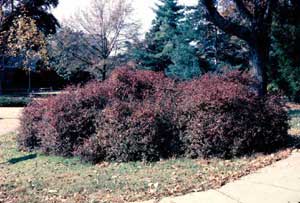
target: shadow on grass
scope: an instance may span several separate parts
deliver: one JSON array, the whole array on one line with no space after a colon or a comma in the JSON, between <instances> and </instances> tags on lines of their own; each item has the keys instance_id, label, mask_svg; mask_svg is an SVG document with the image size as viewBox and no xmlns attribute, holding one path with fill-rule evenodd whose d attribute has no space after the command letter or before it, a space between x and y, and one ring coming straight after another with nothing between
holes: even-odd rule
<instances>
[{"instance_id":1,"label":"shadow on grass","mask_svg":"<svg viewBox=\"0 0 300 203\"><path fill-rule=\"evenodd\" d=\"M11 159L6 162L9 164L17 164L17 163L26 161L31 160L37 158L37 154L33 154L29 155L21 157Z\"/></svg>"}]
</instances>

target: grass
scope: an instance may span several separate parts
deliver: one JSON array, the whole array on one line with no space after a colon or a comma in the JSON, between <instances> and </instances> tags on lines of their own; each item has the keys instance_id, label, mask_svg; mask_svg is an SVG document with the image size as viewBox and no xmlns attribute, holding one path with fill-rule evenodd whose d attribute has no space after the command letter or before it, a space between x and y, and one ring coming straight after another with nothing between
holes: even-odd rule
<instances>
[{"instance_id":1,"label":"grass","mask_svg":"<svg viewBox=\"0 0 300 203\"><path fill-rule=\"evenodd\" d=\"M195 191L200 191L217 188L228 182L235 180L256 170L271 164L279 160L286 158L290 154L292 149L286 149L276 153L267 155L257 154L251 157L243 157L230 160L212 159L208 160L198 159L194 160L186 159L167 160L149 164L140 162L126 163L104 163L97 165L85 164L74 158L70 159L33 153L24 153L17 150L15 134L8 134L0 137L0 202L24 203L63 202L71 203L100 202L119 202L145 200L166 196L179 195ZM300 112L297 113L293 112L291 121L292 131L295 132L300 131Z\"/></svg>"},{"instance_id":2,"label":"grass","mask_svg":"<svg viewBox=\"0 0 300 203\"><path fill-rule=\"evenodd\" d=\"M290 134L294 135L298 135L299 137L300 133L300 105L295 105L295 107L291 107L293 108L289 111L289 114L291 119L290 123L291 127Z\"/></svg>"}]
</instances>

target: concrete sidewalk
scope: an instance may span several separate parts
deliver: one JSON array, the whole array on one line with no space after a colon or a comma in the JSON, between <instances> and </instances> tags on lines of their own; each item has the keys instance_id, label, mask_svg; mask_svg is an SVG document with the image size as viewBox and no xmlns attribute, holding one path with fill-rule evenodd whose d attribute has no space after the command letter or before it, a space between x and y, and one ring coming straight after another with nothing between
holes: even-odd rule
<instances>
[{"instance_id":1,"label":"concrete sidewalk","mask_svg":"<svg viewBox=\"0 0 300 203\"><path fill-rule=\"evenodd\" d=\"M19 126L19 118L21 114L21 112L23 108L5 108L1 107L0 110L0 135L6 134L11 132L16 131Z\"/></svg>"},{"instance_id":2,"label":"concrete sidewalk","mask_svg":"<svg viewBox=\"0 0 300 203\"><path fill-rule=\"evenodd\" d=\"M253 174L241 178L241 180L228 184L217 190L213 190L197 193L192 193L184 196L171 198L166 198L160 201L160 203L300 203L300 153L298 152L292 154L288 159L280 161L271 166L262 169ZM153 203L156 201L149 201L143 203Z\"/></svg>"}]
</instances>

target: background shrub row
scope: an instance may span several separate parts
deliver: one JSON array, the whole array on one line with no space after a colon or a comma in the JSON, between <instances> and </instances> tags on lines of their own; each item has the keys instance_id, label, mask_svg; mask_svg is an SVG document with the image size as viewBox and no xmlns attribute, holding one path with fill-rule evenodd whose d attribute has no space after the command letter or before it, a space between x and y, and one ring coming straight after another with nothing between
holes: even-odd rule
<instances>
[{"instance_id":1,"label":"background shrub row","mask_svg":"<svg viewBox=\"0 0 300 203\"><path fill-rule=\"evenodd\" d=\"M68 88L65 94L49 98L45 101L32 103L24 110L21 122L21 128L18 138L19 147L23 150L39 150L44 153L65 156L79 156L83 160L96 163L104 160L109 161L135 161L139 160L154 161L164 158L183 156L195 158L200 157L221 157L228 158L256 152L270 152L284 145L287 139L288 123L288 116L279 97L273 96L260 97L250 88L255 84L248 75L237 72L233 72L223 75L206 75L199 79L182 83L178 83L158 73L127 68L119 68L113 72L110 78L104 82L93 82L81 88Z\"/></svg>"},{"instance_id":2,"label":"background shrub row","mask_svg":"<svg viewBox=\"0 0 300 203\"><path fill-rule=\"evenodd\" d=\"M24 107L30 103L31 101L31 99L27 97L21 97L5 96L0 96L0 107Z\"/></svg>"}]
</instances>

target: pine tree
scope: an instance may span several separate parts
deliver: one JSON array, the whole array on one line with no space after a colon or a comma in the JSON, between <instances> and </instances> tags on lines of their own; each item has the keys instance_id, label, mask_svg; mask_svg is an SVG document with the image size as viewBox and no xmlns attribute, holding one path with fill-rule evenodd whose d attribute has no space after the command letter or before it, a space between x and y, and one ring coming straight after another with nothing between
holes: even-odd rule
<instances>
[{"instance_id":1,"label":"pine tree","mask_svg":"<svg viewBox=\"0 0 300 203\"><path fill-rule=\"evenodd\" d=\"M177 4L177 0L160 0L160 4L157 4L157 9L155 10L156 16L152 23L152 27L148 33L146 33L145 40L143 46L139 49L135 50L135 57L141 67L147 69L157 71L164 71L168 66L172 64L172 60L170 55L174 48L174 38L178 33L178 26L179 22L183 17L183 7Z\"/></svg>"},{"instance_id":2,"label":"pine tree","mask_svg":"<svg viewBox=\"0 0 300 203\"><path fill-rule=\"evenodd\" d=\"M170 53L170 58L172 62L165 71L167 76L183 80L194 78L199 76L204 73L200 66L199 62L198 53L201 48L197 46L197 41L201 34L202 30L197 27L194 14L192 6L189 8L185 8L185 14L184 18L180 20L177 29L177 34L173 36L172 40L174 45L173 49Z\"/></svg>"},{"instance_id":3,"label":"pine tree","mask_svg":"<svg viewBox=\"0 0 300 203\"><path fill-rule=\"evenodd\" d=\"M175 45L171 55L172 64L168 67L166 72L168 76L170 76L181 79L189 79L210 72L221 71L225 69L244 69L249 67L248 59L248 51L246 43L238 39L227 34L206 19L205 12L202 5L200 4L194 7L186 7L185 12L184 19L180 20L178 28L178 33L173 40ZM226 10L227 11L226 15L231 15L232 13ZM238 20L237 16L230 16L233 18Z\"/></svg>"},{"instance_id":4,"label":"pine tree","mask_svg":"<svg viewBox=\"0 0 300 203\"><path fill-rule=\"evenodd\" d=\"M284 92L291 100L295 101L300 102L300 36L300 5L294 5L287 6L282 3L281 7L279 7L273 23L272 30L272 44L270 56L271 58L271 63L269 67L268 73L269 81L269 90L279 90Z\"/></svg>"}]
</instances>

